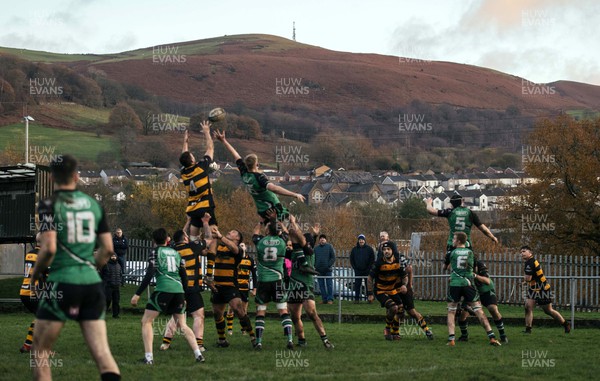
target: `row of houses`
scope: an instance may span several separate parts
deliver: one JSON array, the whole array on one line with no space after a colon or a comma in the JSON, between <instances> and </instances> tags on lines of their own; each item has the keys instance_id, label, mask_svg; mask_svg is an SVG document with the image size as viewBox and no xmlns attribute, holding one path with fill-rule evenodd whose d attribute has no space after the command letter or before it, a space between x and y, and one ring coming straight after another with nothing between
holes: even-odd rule
<instances>
[{"instance_id":1,"label":"row of houses","mask_svg":"<svg viewBox=\"0 0 600 381\"><path fill-rule=\"evenodd\" d=\"M326 166L322 166L310 170L278 172L266 170L265 174L273 183L278 183L287 189L304 195L309 205L318 205L341 206L356 203L364 204L373 203L396 205L414 197L422 199L432 196L436 209L450 207L449 199L456 191L462 195L467 206L474 210L484 211L497 209L509 190L524 184L533 183L535 179L509 168L505 170L490 168L483 172L447 174L437 174L430 171L423 173L399 174L392 171L383 171L376 173L361 171L334 170ZM92 184L102 183L108 186L120 185L124 181L129 180L139 184L151 180L156 181L179 182L179 171L174 169L156 168L137 164L125 169L111 169L96 171L80 171L81 183ZM212 181L226 181L235 186L242 186L238 170L234 165L224 162L218 164L216 171L210 175Z\"/></svg>"}]
</instances>

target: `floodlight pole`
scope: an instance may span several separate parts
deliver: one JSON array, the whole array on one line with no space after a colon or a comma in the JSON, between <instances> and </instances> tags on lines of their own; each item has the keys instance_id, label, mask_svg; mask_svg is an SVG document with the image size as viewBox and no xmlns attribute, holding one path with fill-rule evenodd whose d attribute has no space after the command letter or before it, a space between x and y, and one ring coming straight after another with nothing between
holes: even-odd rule
<instances>
[{"instance_id":1,"label":"floodlight pole","mask_svg":"<svg viewBox=\"0 0 600 381\"><path fill-rule=\"evenodd\" d=\"M24 119L25 119L25 164L29 163L28 162L29 146L28 142L29 124L29 120L26 116Z\"/></svg>"},{"instance_id":2,"label":"floodlight pole","mask_svg":"<svg viewBox=\"0 0 600 381\"><path fill-rule=\"evenodd\" d=\"M29 142L29 135L28 137L29 131L29 121L34 121L34 119L30 116L28 115L22 118L25 120L25 164L29 163L28 157L29 159L29 145L28 140Z\"/></svg>"}]
</instances>

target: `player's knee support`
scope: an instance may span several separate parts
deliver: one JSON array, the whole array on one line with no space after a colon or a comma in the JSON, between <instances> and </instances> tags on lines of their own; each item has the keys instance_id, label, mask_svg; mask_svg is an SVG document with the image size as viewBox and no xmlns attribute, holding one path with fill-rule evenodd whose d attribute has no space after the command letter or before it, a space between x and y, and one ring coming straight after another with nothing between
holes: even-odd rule
<instances>
[{"instance_id":1,"label":"player's knee support","mask_svg":"<svg viewBox=\"0 0 600 381\"><path fill-rule=\"evenodd\" d=\"M449 312L456 312L457 310L457 306L448 306L448 308L447 308Z\"/></svg>"},{"instance_id":2,"label":"player's knee support","mask_svg":"<svg viewBox=\"0 0 600 381\"><path fill-rule=\"evenodd\" d=\"M195 242L199 241L200 237L199 236L191 235L189 237L190 242Z\"/></svg>"},{"instance_id":3,"label":"player's knee support","mask_svg":"<svg viewBox=\"0 0 600 381\"><path fill-rule=\"evenodd\" d=\"M279 310L283 309L287 309L287 302L282 302L284 303L278 303L276 304L276 308Z\"/></svg>"},{"instance_id":4,"label":"player's knee support","mask_svg":"<svg viewBox=\"0 0 600 381\"><path fill-rule=\"evenodd\" d=\"M265 311L267 310L267 306L265 305L258 305L257 307L257 311Z\"/></svg>"},{"instance_id":5,"label":"player's knee support","mask_svg":"<svg viewBox=\"0 0 600 381\"><path fill-rule=\"evenodd\" d=\"M482 306L480 305L474 305L476 306L472 306L473 311L475 311L475 312L479 310L481 310Z\"/></svg>"}]
</instances>

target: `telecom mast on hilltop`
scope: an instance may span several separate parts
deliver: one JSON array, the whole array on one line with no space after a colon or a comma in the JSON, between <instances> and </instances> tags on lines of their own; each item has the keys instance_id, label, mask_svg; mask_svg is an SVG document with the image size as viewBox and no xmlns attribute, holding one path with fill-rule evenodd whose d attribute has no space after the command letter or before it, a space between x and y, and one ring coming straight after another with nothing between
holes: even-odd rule
<instances>
[{"instance_id":1,"label":"telecom mast on hilltop","mask_svg":"<svg viewBox=\"0 0 600 381\"><path fill-rule=\"evenodd\" d=\"M293 23L293 41L296 41L296 35L295 20Z\"/></svg>"}]
</instances>

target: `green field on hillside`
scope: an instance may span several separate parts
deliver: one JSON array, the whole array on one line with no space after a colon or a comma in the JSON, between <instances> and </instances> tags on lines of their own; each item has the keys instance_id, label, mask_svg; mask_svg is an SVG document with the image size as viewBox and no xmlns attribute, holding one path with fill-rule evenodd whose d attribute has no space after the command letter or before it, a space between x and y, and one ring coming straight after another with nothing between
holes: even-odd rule
<instances>
[{"instance_id":1,"label":"green field on hillside","mask_svg":"<svg viewBox=\"0 0 600 381\"><path fill-rule=\"evenodd\" d=\"M600 117L600 112L596 111L586 110L569 110L565 112L574 118L578 120L587 119L594 119Z\"/></svg>"},{"instance_id":2,"label":"green field on hillside","mask_svg":"<svg viewBox=\"0 0 600 381\"><path fill-rule=\"evenodd\" d=\"M222 46L235 41L257 42L251 50L275 52L301 47L306 45L272 35L250 34L246 35L233 35L186 42L177 42L118 53L101 55L95 54L65 54L14 48L0 47L0 53L10 54L26 60L37 62L47 62L51 63L58 62L93 61L100 63L115 62L136 59L154 59L155 54L157 63L161 63L159 56L188 56L217 54Z\"/></svg>"},{"instance_id":3,"label":"green field on hillside","mask_svg":"<svg viewBox=\"0 0 600 381\"><path fill-rule=\"evenodd\" d=\"M22 59L38 62L63 62L86 61L98 60L101 56L93 54L69 54L53 53L49 52L15 48L0 47L0 53L2 53L14 55Z\"/></svg>"},{"instance_id":4,"label":"green field on hillside","mask_svg":"<svg viewBox=\"0 0 600 381\"><path fill-rule=\"evenodd\" d=\"M53 155L56 155L68 153L73 155L80 160L95 161L99 152L111 152L117 161L119 157L119 146L115 145L112 138L104 136L98 137L93 133L50 128L34 123L29 124L29 130L30 162L42 164L51 160ZM0 149L4 149L9 145L24 153L25 131L25 127L23 123L19 123L0 127Z\"/></svg>"},{"instance_id":5,"label":"green field on hillside","mask_svg":"<svg viewBox=\"0 0 600 381\"><path fill-rule=\"evenodd\" d=\"M52 112L52 114L60 114L61 119L77 127L87 129L91 131L100 125L104 125L108 123L111 109L105 108L94 108L72 103L49 103L40 108L40 112L43 113L46 109Z\"/></svg>"}]
</instances>

